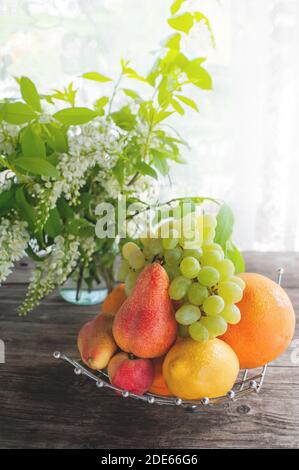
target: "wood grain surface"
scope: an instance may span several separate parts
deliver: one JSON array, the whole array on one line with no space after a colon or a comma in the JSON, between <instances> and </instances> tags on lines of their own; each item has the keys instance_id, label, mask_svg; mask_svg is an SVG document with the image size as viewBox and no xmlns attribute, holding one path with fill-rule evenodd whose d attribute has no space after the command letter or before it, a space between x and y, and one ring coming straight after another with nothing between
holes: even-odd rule
<instances>
[{"instance_id":1,"label":"wood grain surface","mask_svg":"<svg viewBox=\"0 0 299 470\"><path fill-rule=\"evenodd\" d=\"M123 399L106 390L99 390L87 378L75 376L71 367L53 359L52 354L56 349L77 358L76 336L80 326L96 314L99 307L76 307L63 302L57 292L50 296L27 318L19 318L15 311L24 296L30 273L30 266L26 262L21 264L5 285L0 290L0 337L6 344L6 364L0 364L0 448L91 448L104 449L123 448L127 449L148 448L299 448L299 328L297 324L295 337L298 341L285 354L269 367L264 386L260 395L253 395L220 408L206 409L197 414L190 414L179 408L160 407ZM293 302L298 319L299 309L299 254L287 253L246 253L247 270L261 273L273 278L278 267L285 266L284 286ZM297 361L291 360L291 353Z\"/></svg>"}]
</instances>

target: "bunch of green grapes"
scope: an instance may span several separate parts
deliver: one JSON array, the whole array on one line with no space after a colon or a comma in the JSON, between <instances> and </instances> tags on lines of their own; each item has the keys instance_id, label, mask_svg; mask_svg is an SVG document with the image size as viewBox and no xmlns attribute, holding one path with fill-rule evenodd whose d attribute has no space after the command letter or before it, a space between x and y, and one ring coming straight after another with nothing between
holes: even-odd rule
<instances>
[{"instance_id":1,"label":"bunch of green grapes","mask_svg":"<svg viewBox=\"0 0 299 470\"><path fill-rule=\"evenodd\" d=\"M229 324L237 324L241 318L240 310L235 304L242 300L245 283L241 278L235 275L235 267L231 260L227 259L221 246L214 242L217 223L216 217L209 215L200 216L190 215L191 221L189 225L191 233L184 233L184 237L180 237L177 228L178 221L172 222L168 229L168 237L162 239L163 225L156 234L156 238L140 238L140 246L131 242L124 244L122 252L123 257L118 272L118 280L124 282L127 295L130 294L140 273L146 264L160 262L166 270L171 281L169 290L169 294L176 307L176 319L180 326L180 336L189 336L200 342L223 335L226 331ZM195 230L199 236L194 237Z\"/></svg>"}]
</instances>

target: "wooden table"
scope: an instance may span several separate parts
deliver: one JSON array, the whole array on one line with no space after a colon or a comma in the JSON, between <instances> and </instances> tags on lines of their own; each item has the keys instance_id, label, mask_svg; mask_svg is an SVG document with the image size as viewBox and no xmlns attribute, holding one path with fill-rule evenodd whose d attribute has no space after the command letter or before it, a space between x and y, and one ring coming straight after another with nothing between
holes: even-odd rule
<instances>
[{"instance_id":1,"label":"wooden table","mask_svg":"<svg viewBox=\"0 0 299 470\"><path fill-rule=\"evenodd\" d=\"M96 448L100 449L127 448L256 448L299 448L299 365L291 362L292 348L282 357L269 367L264 386L260 395L253 395L222 408L206 409L195 415L190 414L179 408L148 405L131 400L125 400L106 390L97 389L87 378L75 376L71 367L53 359L52 354L56 349L77 358L76 336L80 326L96 314L99 307L77 307L64 303L56 292L52 295L35 311L26 318L18 318L16 308L24 297L30 267L23 265L18 268L7 284L0 289L0 336L6 343L6 364L0 364L0 448ZM246 253L247 271L256 271L274 278L276 267L285 266L284 284L299 316L299 254L269 254ZM298 325L295 338L299 338Z\"/></svg>"}]
</instances>

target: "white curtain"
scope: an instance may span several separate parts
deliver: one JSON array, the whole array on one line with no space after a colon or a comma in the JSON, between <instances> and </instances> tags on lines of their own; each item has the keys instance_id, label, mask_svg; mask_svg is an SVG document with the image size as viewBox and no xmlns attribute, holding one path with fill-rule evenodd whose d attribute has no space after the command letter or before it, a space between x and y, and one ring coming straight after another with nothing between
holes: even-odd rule
<instances>
[{"instance_id":1,"label":"white curtain","mask_svg":"<svg viewBox=\"0 0 299 470\"><path fill-rule=\"evenodd\" d=\"M172 186L163 189L163 197L191 195L207 195L225 199L234 209L236 216L236 239L242 249L293 251L299 249L299 157L297 148L299 139L299 0L192 0L210 17L216 38L216 50L212 49L205 35L194 34L193 49L209 56L208 67L214 78L214 92L199 95L200 115L188 113L184 119L177 122L178 129L190 143L191 149L186 155L187 165L172 168ZM49 87L60 86L88 70L100 70L113 76L117 74L117 64L120 57L130 58L142 70L146 71L153 52L168 32L166 24L170 0L23 0L0 0L0 97L15 93L15 86L9 75L30 75L44 91ZM83 100L99 92L96 87L89 91L85 87L81 95Z\"/></svg>"}]
</instances>

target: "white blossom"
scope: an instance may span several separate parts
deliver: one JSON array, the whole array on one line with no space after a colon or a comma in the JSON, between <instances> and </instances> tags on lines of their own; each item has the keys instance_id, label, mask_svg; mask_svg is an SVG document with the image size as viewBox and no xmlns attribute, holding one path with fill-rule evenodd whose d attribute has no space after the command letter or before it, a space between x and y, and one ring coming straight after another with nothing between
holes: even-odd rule
<instances>
[{"instance_id":1,"label":"white blossom","mask_svg":"<svg viewBox=\"0 0 299 470\"><path fill-rule=\"evenodd\" d=\"M54 241L54 244L51 249L51 253L38 263L33 273L25 300L19 311L20 315L25 315L35 307L40 301L44 297L54 290L58 286L63 285L75 268L76 268L78 259L80 255L79 248L80 242L75 238L67 239L61 236L57 236Z\"/></svg>"},{"instance_id":2,"label":"white blossom","mask_svg":"<svg viewBox=\"0 0 299 470\"><path fill-rule=\"evenodd\" d=\"M9 155L14 152L18 139L18 137L21 127L4 122L6 121L1 121L0 124L0 154Z\"/></svg>"},{"instance_id":3,"label":"white blossom","mask_svg":"<svg viewBox=\"0 0 299 470\"><path fill-rule=\"evenodd\" d=\"M26 222L20 221L16 219L12 220L3 217L0 221L0 286L2 284L11 272L15 262L22 258L29 241L29 235Z\"/></svg>"}]
</instances>

